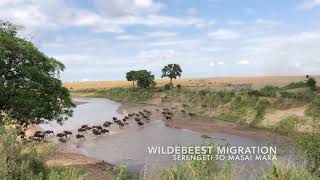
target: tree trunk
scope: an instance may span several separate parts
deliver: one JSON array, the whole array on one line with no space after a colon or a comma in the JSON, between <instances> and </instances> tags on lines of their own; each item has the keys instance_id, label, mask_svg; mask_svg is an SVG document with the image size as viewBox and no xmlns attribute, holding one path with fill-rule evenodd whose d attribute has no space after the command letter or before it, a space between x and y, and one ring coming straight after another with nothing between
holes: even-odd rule
<instances>
[{"instance_id":1,"label":"tree trunk","mask_svg":"<svg viewBox=\"0 0 320 180\"><path fill-rule=\"evenodd\" d=\"M133 87L135 87L135 81L133 81Z\"/></svg>"},{"instance_id":2,"label":"tree trunk","mask_svg":"<svg viewBox=\"0 0 320 180\"><path fill-rule=\"evenodd\" d=\"M172 78L170 78L170 84L172 87Z\"/></svg>"}]
</instances>

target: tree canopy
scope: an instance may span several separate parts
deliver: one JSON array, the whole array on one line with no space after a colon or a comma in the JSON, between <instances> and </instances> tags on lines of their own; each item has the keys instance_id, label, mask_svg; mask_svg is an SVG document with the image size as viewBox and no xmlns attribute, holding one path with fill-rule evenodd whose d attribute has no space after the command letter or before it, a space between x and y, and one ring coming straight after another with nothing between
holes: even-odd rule
<instances>
[{"instance_id":1,"label":"tree canopy","mask_svg":"<svg viewBox=\"0 0 320 180\"><path fill-rule=\"evenodd\" d=\"M72 102L68 90L63 85L59 78L60 74L65 68L63 64L53 58L47 56L41 52L30 42L16 36L19 27L7 22L0 21L0 107L0 123L3 123L7 119L16 120L18 123L27 125L28 124L39 123L45 121L50 121L55 120L60 123L72 115L72 108L75 106Z\"/></svg>"},{"instance_id":2,"label":"tree canopy","mask_svg":"<svg viewBox=\"0 0 320 180\"><path fill-rule=\"evenodd\" d=\"M169 64L165 66L162 70L162 76L161 76L162 78L166 77L170 78L170 83L172 86L172 79L176 79L177 77L181 77L182 71L181 67L179 66L181 65L175 64Z\"/></svg>"},{"instance_id":3,"label":"tree canopy","mask_svg":"<svg viewBox=\"0 0 320 180\"><path fill-rule=\"evenodd\" d=\"M151 74L151 71L143 70L138 70L140 71L136 71L136 73L137 83L138 87L143 88L149 88L155 86L154 77L155 76Z\"/></svg>"},{"instance_id":4,"label":"tree canopy","mask_svg":"<svg viewBox=\"0 0 320 180\"><path fill-rule=\"evenodd\" d=\"M132 81L133 83L133 87L135 87L135 82L137 79L137 71L131 70L133 71L130 71L126 73L126 77L127 81Z\"/></svg>"}]
</instances>

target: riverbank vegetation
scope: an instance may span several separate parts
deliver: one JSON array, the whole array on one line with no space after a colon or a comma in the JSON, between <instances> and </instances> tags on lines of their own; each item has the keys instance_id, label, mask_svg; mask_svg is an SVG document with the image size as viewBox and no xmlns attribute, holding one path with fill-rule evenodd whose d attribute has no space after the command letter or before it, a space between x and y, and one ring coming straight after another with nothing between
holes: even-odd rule
<instances>
[{"instance_id":1,"label":"riverbank vegetation","mask_svg":"<svg viewBox=\"0 0 320 180\"><path fill-rule=\"evenodd\" d=\"M198 180L237 180L241 176L234 174L234 165L230 162L224 162L223 165L218 165L215 160L210 160L204 161L192 160L185 163L179 163L172 166L166 169L161 172L157 179L162 180L183 180L187 179ZM277 162L273 162L272 168L264 172L259 172L262 173L258 176L251 176L251 170L249 170L247 175L243 174L247 179L268 180L299 180L303 179L308 180L316 180L318 177L311 173L306 167L302 166L298 167L293 164L282 164ZM208 145L214 147L211 155L215 156L216 152L216 146L213 142Z\"/></svg>"},{"instance_id":2,"label":"riverbank vegetation","mask_svg":"<svg viewBox=\"0 0 320 180\"><path fill-rule=\"evenodd\" d=\"M17 134L15 129L8 127L1 126L0 129L0 179L15 180L22 180L26 179L35 180L54 180L59 179L63 180L78 179L76 180L88 179L82 169L80 169L57 167L49 167L46 162L51 154L54 153L54 146L50 145L44 149L40 152L35 148L34 144L22 144L17 141Z\"/></svg>"}]
</instances>

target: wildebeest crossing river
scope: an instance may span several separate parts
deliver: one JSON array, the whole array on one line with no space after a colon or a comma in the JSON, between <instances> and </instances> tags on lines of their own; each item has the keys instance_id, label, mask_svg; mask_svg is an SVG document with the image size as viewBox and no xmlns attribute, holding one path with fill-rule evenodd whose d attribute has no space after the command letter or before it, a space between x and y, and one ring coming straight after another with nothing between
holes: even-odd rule
<instances>
[{"instance_id":1,"label":"wildebeest crossing river","mask_svg":"<svg viewBox=\"0 0 320 180\"><path fill-rule=\"evenodd\" d=\"M86 138L85 140L78 140L74 137L69 140L66 145L61 145L66 149L75 149L82 154L117 165L122 162L127 162L129 171L133 171L137 173L144 171L145 175L150 177L156 175L163 169L175 163L171 155L150 154L147 147L170 147L188 145L199 145L203 143L204 138L203 134L188 130L166 127L161 119L152 119L150 123L146 123L143 127L139 127L133 122L126 127L121 129L116 126L110 128L110 135L93 136L91 133L84 134ZM117 110L121 104L108 99L98 98L74 98L74 101L80 102L74 111L74 115L61 126L54 123L40 125L45 130L54 130L54 132L61 132L65 130L70 130L77 134L77 130L82 124L95 125L100 125L106 121L112 121L113 116L121 118L127 115L118 113ZM278 144L269 140L264 140L219 133L208 133L206 137L214 137L215 144L224 144L228 143L232 146L250 147L273 146L277 147L277 160L288 161L293 153L286 144ZM272 161L268 160L239 160L234 161L236 172L246 179L249 178L254 178L258 175L263 173L263 170L271 168ZM286 155L281 153L286 151Z\"/></svg>"}]
</instances>

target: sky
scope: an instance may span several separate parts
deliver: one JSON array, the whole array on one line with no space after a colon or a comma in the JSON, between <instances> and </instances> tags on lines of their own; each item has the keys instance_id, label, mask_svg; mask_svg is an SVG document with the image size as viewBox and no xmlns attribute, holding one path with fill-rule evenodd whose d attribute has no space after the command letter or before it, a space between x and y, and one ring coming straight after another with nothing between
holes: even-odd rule
<instances>
[{"instance_id":1,"label":"sky","mask_svg":"<svg viewBox=\"0 0 320 180\"><path fill-rule=\"evenodd\" d=\"M125 79L125 73L131 70L147 69L160 78L161 74L161 69L164 65L174 63L181 65L183 72L182 77L212 77L286 75L320 74L320 0L192 0L0 0L0 19L9 21L24 26L24 30L20 32L19 36L31 40L39 50L65 64L66 68L61 77L63 81L88 81Z\"/></svg>"}]
</instances>

